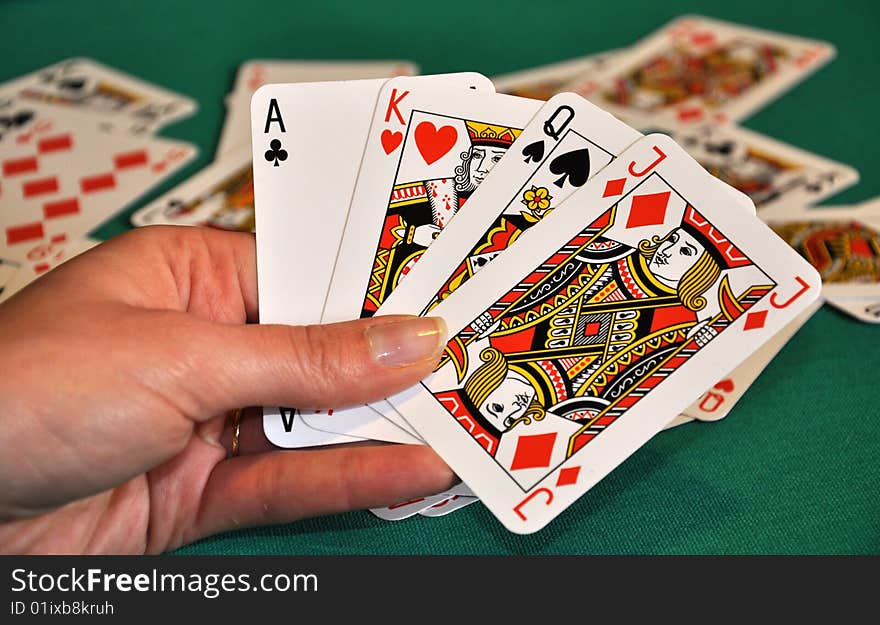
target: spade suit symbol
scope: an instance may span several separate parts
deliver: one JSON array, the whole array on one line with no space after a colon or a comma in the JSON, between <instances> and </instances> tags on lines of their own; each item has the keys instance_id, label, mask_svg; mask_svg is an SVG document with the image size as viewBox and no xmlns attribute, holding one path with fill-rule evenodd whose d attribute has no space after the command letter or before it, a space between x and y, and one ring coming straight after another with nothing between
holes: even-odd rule
<instances>
[{"instance_id":1,"label":"spade suit symbol","mask_svg":"<svg viewBox=\"0 0 880 625\"><path fill-rule=\"evenodd\" d=\"M554 185L561 189L565 185L566 178L573 187L580 187L589 179L590 163L589 150L586 148L565 153L555 158L551 163L549 168L550 172L561 177L554 181Z\"/></svg>"},{"instance_id":2,"label":"spade suit symbol","mask_svg":"<svg viewBox=\"0 0 880 625\"><path fill-rule=\"evenodd\" d=\"M537 162L543 159L544 153L544 144L542 140L538 140L538 141L531 143L522 150L522 155L526 157L524 162Z\"/></svg>"}]
</instances>

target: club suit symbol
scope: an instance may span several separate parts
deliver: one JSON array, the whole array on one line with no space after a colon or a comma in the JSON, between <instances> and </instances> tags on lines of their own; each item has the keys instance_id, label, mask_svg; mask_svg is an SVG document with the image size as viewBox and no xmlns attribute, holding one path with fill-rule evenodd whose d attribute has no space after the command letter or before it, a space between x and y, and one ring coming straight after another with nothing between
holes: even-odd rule
<instances>
[{"instance_id":1,"label":"club suit symbol","mask_svg":"<svg viewBox=\"0 0 880 625\"><path fill-rule=\"evenodd\" d=\"M282 162L286 160L288 156L288 152L282 148L281 140L277 139L273 139L269 145L270 149L265 152L264 157L266 161L273 162L273 166L278 167L280 162Z\"/></svg>"}]
</instances>

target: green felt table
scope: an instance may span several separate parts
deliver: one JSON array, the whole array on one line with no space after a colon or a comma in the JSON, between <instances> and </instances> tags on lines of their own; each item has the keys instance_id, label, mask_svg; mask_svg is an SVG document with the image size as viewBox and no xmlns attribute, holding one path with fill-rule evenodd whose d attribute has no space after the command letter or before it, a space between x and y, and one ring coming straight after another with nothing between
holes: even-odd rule
<instances>
[{"instance_id":1,"label":"green felt table","mask_svg":"<svg viewBox=\"0 0 880 625\"><path fill-rule=\"evenodd\" d=\"M25 0L0 3L2 81L71 56L88 56L195 98L201 107L195 116L163 129L162 135L198 143L201 156L177 177L94 232L105 239L128 228L130 212L211 162L224 117L224 100L239 64L252 58L321 59L409 58L426 73L472 70L492 75L627 45L680 14L697 13L832 42L839 52L835 61L743 122L744 126L847 163L861 171L861 183L824 204L854 203L880 194L874 139L878 139L880 4L871 0L837 2L750 0L723 2L645 1L609 2L509 0L495 3L455 0L420 2L165 0ZM724 421L687 425L659 434L542 531L525 537L508 533L482 505L473 505L448 516L387 523L361 511L215 536L177 551L190 554L821 554L880 553L880 383L880 327L862 324L825 307L789 342Z\"/></svg>"}]
</instances>

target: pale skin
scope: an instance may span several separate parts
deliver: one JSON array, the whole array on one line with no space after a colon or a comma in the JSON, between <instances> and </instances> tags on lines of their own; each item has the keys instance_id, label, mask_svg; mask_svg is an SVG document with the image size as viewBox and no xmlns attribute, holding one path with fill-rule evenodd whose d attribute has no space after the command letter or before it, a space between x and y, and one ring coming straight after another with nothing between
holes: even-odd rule
<instances>
[{"instance_id":1,"label":"pale skin","mask_svg":"<svg viewBox=\"0 0 880 625\"><path fill-rule=\"evenodd\" d=\"M344 407L376 400L413 385L432 371L446 336L443 324L399 315L321 326L254 325L258 317L254 240L252 235L182 227L151 227L122 235L60 266L0 306L0 449L0 550L12 553L158 553L220 531L384 505L442 491L455 483L454 474L428 446L361 444L292 451L275 449L263 438L258 411L246 411L241 427L240 456L229 457L231 433L227 412L243 406L286 405L308 408Z\"/></svg>"}]
</instances>

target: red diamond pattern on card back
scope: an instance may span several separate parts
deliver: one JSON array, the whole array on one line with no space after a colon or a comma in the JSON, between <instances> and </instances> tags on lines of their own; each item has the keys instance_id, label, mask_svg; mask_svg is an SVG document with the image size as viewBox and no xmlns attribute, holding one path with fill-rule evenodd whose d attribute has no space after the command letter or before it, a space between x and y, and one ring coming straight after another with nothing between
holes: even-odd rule
<instances>
[{"instance_id":1,"label":"red diamond pattern on card back","mask_svg":"<svg viewBox=\"0 0 880 625\"><path fill-rule=\"evenodd\" d=\"M569 467L563 469L559 472L556 484L558 486L570 485L576 483L581 466Z\"/></svg>"},{"instance_id":2,"label":"red diamond pattern on card back","mask_svg":"<svg viewBox=\"0 0 880 625\"><path fill-rule=\"evenodd\" d=\"M619 195L622 193L625 187L626 180L624 177L619 179L614 179L607 182L603 193L603 197L607 197Z\"/></svg>"},{"instance_id":3,"label":"red diamond pattern on card back","mask_svg":"<svg viewBox=\"0 0 880 625\"><path fill-rule=\"evenodd\" d=\"M764 327L767 315L767 310L762 310L748 313L745 320L744 329L745 330L759 329Z\"/></svg>"},{"instance_id":4,"label":"red diamond pattern on card back","mask_svg":"<svg viewBox=\"0 0 880 625\"><path fill-rule=\"evenodd\" d=\"M78 214L80 210L78 199L74 197L52 202L47 202L43 207L44 217L48 219L63 216Z\"/></svg>"},{"instance_id":5,"label":"red diamond pattern on card back","mask_svg":"<svg viewBox=\"0 0 880 625\"><path fill-rule=\"evenodd\" d=\"M671 192L667 191L665 192L635 196L632 201L628 218L626 224L626 228L640 227L644 226L659 225L664 222L667 208L669 203Z\"/></svg>"},{"instance_id":6,"label":"red diamond pattern on card back","mask_svg":"<svg viewBox=\"0 0 880 625\"><path fill-rule=\"evenodd\" d=\"M114 188L116 185L115 176L111 173L110 173L86 177L81 179L80 184L81 188L84 193L87 193Z\"/></svg>"},{"instance_id":7,"label":"red diamond pattern on card back","mask_svg":"<svg viewBox=\"0 0 880 625\"><path fill-rule=\"evenodd\" d=\"M38 160L34 157L25 157L23 158L7 160L3 162L3 176L9 176L19 174L36 172L38 168Z\"/></svg>"},{"instance_id":8,"label":"red diamond pattern on card back","mask_svg":"<svg viewBox=\"0 0 880 625\"><path fill-rule=\"evenodd\" d=\"M65 134L44 138L39 140L37 145L38 151L42 154L70 149L73 145L71 134Z\"/></svg>"},{"instance_id":9,"label":"red diamond pattern on card back","mask_svg":"<svg viewBox=\"0 0 880 625\"><path fill-rule=\"evenodd\" d=\"M6 233L7 244L10 245L27 241L43 238L44 234L43 226L42 222L35 222L7 228Z\"/></svg>"},{"instance_id":10,"label":"red diamond pattern on card back","mask_svg":"<svg viewBox=\"0 0 880 625\"><path fill-rule=\"evenodd\" d=\"M146 150L139 150L131 152L114 155L114 167L117 169L126 169L146 165L148 161L148 156Z\"/></svg>"},{"instance_id":11,"label":"red diamond pattern on card back","mask_svg":"<svg viewBox=\"0 0 880 625\"><path fill-rule=\"evenodd\" d=\"M23 196L27 198L48 193L52 193L57 192L59 187L57 178L53 176L54 177L28 181L22 185L23 191Z\"/></svg>"},{"instance_id":12,"label":"red diamond pattern on card back","mask_svg":"<svg viewBox=\"0 0 880 625\"><path fill-rule=\"evenodd\" d=\"M557 434L551 433L532 435L523 435L518 438L514 455L510 468L512 470L543 467L549 466L553 449Z\"/></svg>"}]
</instances>

